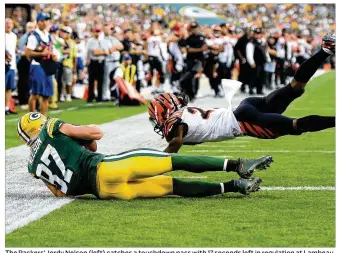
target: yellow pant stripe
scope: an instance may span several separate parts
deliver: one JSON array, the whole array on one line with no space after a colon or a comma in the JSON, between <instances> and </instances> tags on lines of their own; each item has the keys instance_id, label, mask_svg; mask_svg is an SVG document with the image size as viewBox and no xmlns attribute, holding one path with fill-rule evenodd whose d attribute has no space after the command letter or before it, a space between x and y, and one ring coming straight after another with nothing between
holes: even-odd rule
<instances>
[{"instance_id":1,"label":"yellow pant stripe","mask_svg":"<svg viewBox=\"0 0 337 253\"><path fill-rule=\"evenodd\" d=\"M171 156L167 153L151 149L134 149L136 150L132 150L118 154L115 155L105 156L104 161L114 161L123 159L131 157L141 156L158 157L166 157Z\"/></svg>"}]
</instances>

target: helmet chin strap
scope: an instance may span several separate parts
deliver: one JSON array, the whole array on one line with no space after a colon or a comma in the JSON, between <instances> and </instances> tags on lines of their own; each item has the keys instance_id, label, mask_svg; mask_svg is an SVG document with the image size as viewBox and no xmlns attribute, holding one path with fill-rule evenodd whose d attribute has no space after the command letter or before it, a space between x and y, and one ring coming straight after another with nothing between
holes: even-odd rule
<instances>
[{"instance_id":1,"label":"helmet chin strap","mask_svg":"<svg viewBox=\"0 0 337 253\"><path fill-rule=\"evenodd\" d=\"M32 137L27 143L28 146L30 146L35 142L39 135L41 131L43 126L45 123L43 123L39 129L38 127L39 133Z\"/></svg>"},{"instance_id":2,"label":"helmet chin strap","mask_svg":"<svg viewBox=\"0 0 337 253\"><path fill-rule=\"evenodd\" d=\"M164 135L162 130L158 124L154 126L154 129L155 133L156 133L162 137L163 139L164 137Z\"/></svg>"},{"instance_id":3,"label":"helmet chin strap","mask_svg":"<svg viewBox=\"0 0 337 253\"><path fill-rule=\"evenodd\" d=\"M154 124L154 131L163 138L164 138L164 136L160 127L158 123L159 122L158 119L157 111L157 107L155 105L155 115L156 119L154 120L156 121L155 123L153 118L151 122Z\"/></svg>"},{"instance_id":4,"label":"helmet chin strap","mask_svg":"<svg viewBox=\"0 0 337 253\"><path fill-rule=\"evenodd\" d=\"M37 139L39 135L38 133L37 135L36 135L30 139L27 143L27 146L32 146L32 145Z\"/></svg>"}]
</instances>

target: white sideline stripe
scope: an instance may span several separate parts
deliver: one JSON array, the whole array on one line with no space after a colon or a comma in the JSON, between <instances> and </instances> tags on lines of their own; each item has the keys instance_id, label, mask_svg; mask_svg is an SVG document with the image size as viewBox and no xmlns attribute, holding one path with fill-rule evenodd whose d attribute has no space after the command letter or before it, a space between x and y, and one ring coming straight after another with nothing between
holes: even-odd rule
<instances>
[{"instance_id":1,"label":"white sideline stripe","mask_svg":"<svg viewBox=\"0 0 337 253\"><path fill-rule=\"evenodd\" d=\"M176 177L173 178L177 178L190 179L205 179L209 177L207 176L184 176L178 177L180 176Z\"/></svg>"},{"instance_id":2,"label":"white sideline stripe","mask_svg":"<svg viewBox=\"0 0 337 253\"><path fill-rule=\"evenodd\" d=\"M217 153L221 152L228 153L248 153L246 152L253 153L324 153L331 154L335 153L335 150L292 150L227 150L221 149L223 150L215 150L217 151L211 150L188 150L185 152L192 153L212 153L217 152Z\"/></svg>"},{"instance_id":3,"label":"white sideline stripe","mask_svg":"<svg viewBox=\"0 0 337 253\"><path fill-rule=\"evenodd\" d=\"M51 202L50 205L49 205L44 208L40 209L37 211L35 211L31 212L31 214L22 219L21 219L16 222L12 223L6 227L5 233L7 234L15 230L28 224L29 223L38 219L61 207L69 203L75 199L69 199L65 198L60 201L53 204L51 200Z\"/></svg>"},{"instance_id":4,"label":"white sideline stripe","mask_svg":"<svg viewBox=\"0 0 337 253\"><path fill-rule=\"evenodd\" d=\"M227 141L224 143L218 143L214 142L214 145L219 146L217 145L222 146L227 145L228 142L229 145L242 144L251 143L251 141L245 140L240 140L240 138L238 138L231 140ZM199 147L202 146L209 146L209 143L203 143L198 145Z\"/></svg>"},{"instance_id":5,"label":"white sideline stripe","mask_svg":"<svg viewBox=\"0 0 337 253\"><path fill-rule=\"evenodd\" d=\"M81 107L75 106L77 107L72 107L64 109L57 110L53 111L50 111L49 114L56 114L60 113L64 111L70 111L75 110Z\"/></svg>"},{"instance_id":6,"label":"white sideline stripe","mask_svg":"<svg viewBox=\"0 0 337 253\"><path fill-rule=\"evenodd\" d=\"M8 122L12 122L17 121L21 118L15 118L6 120L4 121Z\"/></svg>"},{"instance_id":7,"label":"white sideline stripe","mask_svg":"<svg viewBox=\"0 0 337 253\"><path fill-rule=\"evenodd\" d=\"M261 187L261 190L264 191L335 191L335 187L333 186L303 186L289 187L277 186L274 186L270 187Z\"/></svg>"},{"instance_id":8,"label":"white sideline stripe","mask_svg":"<svg viewBox=\"0 0 337 253\"><path fill-rule=\"evenodd\" d=\"M201 147L207 148L205 147L212 148L228 148L226 147L231 148L243 148L248 146L244 145L238 145L232 144L228 145L225 143L221 143L223 144L213 145L204 145Z\"/></svg>"},{"instance_id":9,"label":"white sideline stripe","mask_svg":"<svg viewBox=\"0 0 337 253\"><path fill-rule=\"evenodd\" d=\"M80 107L71 107L65 110L70 111L78 109Z\"/></svg>"},{"instance_id":10,"label":"white sideline stripe","mask_svg":"<svg viewBox=\"0 0 337 253\"><path fill-rule=\"evenodd\" d=\"M53 110L55 111L50 111L49 114L57 114L62 112L65 110Z\"/></svg>"}]
</instances>

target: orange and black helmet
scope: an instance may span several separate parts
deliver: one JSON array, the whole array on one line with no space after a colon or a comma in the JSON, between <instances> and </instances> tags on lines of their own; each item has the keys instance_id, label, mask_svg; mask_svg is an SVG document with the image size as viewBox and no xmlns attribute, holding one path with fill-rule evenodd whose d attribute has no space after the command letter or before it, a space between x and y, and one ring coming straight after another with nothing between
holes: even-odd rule
<instances>
[{"instance_id":1,"label":"orange and black helmet","mask_svg":"<svg viewBox=\"0 0 337 253\"><path fill-rule=\"evenodd\" d=\"M163 137L163 127L165 122L171 114L175 112L188 104L188 100L185 94L179 93L163 93L158 95L153 98L148 106L149 120L153 124L155 132Z\"/></svg>"}]
</instances>

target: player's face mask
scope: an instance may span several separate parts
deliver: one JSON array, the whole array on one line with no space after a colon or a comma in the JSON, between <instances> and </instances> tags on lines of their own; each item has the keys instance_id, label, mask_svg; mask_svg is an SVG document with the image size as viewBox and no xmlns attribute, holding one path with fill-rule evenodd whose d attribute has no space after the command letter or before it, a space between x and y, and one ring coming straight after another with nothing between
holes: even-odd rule
<instances>
[{"instance_id":1,"label":"player's face mask","mask_svg":"<svg viewBox=\"0 0 337 253\"><path fill-rule=\"evenodd\" d=\"M214 36L217 38L219 38L221 34L221 31L219 30L215 30L214 32Z\"/></svg>"},{"instance_id":2,"label":"player's face mask","mask_svg":"<svg viewBox=\"0 0 337 253\"><path fill-rule=\"evenodd\" d=\"M162 127L160 127L160 126L156 121L155 119L151 118L149 118L149 120L154 128L155 133L156 133L162 137L163 139L164 137L164 133L163 135Z\"/></svg>"}]
</instances>

